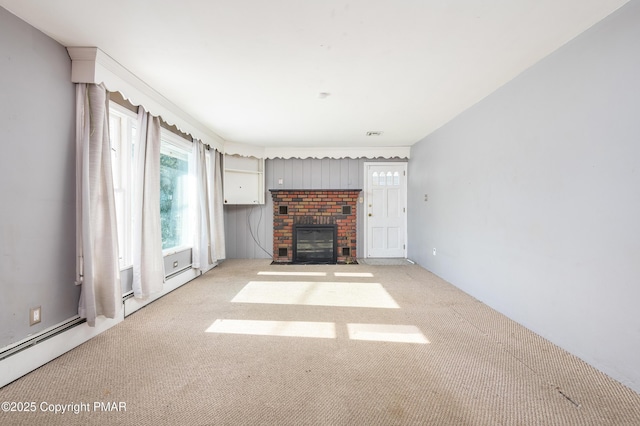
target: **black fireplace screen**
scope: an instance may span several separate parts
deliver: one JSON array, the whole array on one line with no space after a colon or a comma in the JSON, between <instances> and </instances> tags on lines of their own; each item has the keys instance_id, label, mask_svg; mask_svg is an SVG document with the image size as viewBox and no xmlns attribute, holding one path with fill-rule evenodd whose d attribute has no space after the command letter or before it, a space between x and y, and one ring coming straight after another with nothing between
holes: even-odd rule
<instances>
[{"instance_id":1,"label":"black fireplace screen","mask_svg":"<svg viewBox=\"0 0 640 426\"><path fill-rule=\"evenodd\" d=\"M337 263L337 229L336 225L294 225L293 240L293 263L315 263L319 264L326 263Z\"/></svg>"}]
</instances>

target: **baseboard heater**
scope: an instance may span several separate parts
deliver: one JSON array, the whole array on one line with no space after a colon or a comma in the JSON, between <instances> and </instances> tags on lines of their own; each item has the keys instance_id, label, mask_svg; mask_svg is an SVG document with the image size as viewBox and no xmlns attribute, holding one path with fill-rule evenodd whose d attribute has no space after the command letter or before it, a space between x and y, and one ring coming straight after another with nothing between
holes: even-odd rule
<instances>
[{"instance_id":1,"label":"baseboard heater","mask_svg":"<svg viewBox=\"0 0 640 426\"><path fill-rule=\"evenodd\" d=\"M6 348L0 352L0 361L6 358L22 351L62 333L67 331L86 322L86 318L80 318L77 314L76 316L55 326L29 338ZM123 301L133 296L133 290L123 295Z\"/></svg>"},{"instance_id":2,"label":"baseboard heater","mask_svg":"<svg viewBox=\"0 0 640 426\"><path fill-rule=\"evenodd\" d=\"M180 269L178 270L172 271L168 274L165 276L165 280L167 280L176 276L192 268L192 264L191 263L189 264L184 266Z\"/></svg>"},{"instance_id":3,"label":"baseboard heater","mask_svg":"<svg viewBox=\"0 0 640 426\"><path fill-rule=\"evenodd\" d=\"M86 322L86 318L80 318L78 315L49 329L45 330L38 334L30 337L22 341L9 346L5 349L0 351L0 361L8 357L20 352L55 336L71 329ZM166 276L167 280L191 268L192 264L190 264ZM123 302L128 299L134 297L132 290L122 295L122 300Z\"/></svg>"},{"instance_id":4,"label":"baseboard heater","mask_svg":"<svg viewBox=\"0 0 640 426\"><path fill-rule=\"evenodd\" d=\"M24 350L64 332L70 329L86 322L86 319L76 316L50 329L46 330L41 333L19 343L0 352L0 360L2 360Z\"/></svg>"}]
</instances>

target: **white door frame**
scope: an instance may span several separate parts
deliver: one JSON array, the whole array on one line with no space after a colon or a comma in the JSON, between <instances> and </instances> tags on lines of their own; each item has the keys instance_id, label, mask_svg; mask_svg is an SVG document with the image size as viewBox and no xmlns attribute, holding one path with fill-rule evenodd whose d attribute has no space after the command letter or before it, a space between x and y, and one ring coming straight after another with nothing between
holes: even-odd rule
<instances>
[{"instance_id":1,"label":"white door frame","mask_svg":"<svg viewBox=\"0 0 640 426\"><path fill-rule=\"evenodd\" d=\"M405 204L404 211L405 215L404 232L404 239L405 243L404 248L404 258L407 258L408 242L407 206L408 200L407 188L408 176L408 161L400 161L398 162L364 162L363 208L363 246L361 251L365 259L369 257L368 237L369 233L368 207L371 195L370 194L371 189L369 186L368 172L370 166L385 166L390 164L403 166L404 174L404 184Z\"/></svg>"}]
</instances>

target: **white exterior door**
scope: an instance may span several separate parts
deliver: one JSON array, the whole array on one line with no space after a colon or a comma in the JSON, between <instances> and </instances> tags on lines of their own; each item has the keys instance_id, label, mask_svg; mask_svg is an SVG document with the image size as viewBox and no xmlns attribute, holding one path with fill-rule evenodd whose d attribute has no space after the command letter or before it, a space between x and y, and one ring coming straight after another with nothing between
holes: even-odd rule
<instances>
[{"instance_id":1,"label":"white exterior door","mask_svg":"<svg viewBox=\"0 0 640 426\"><path fill-rule=\"evenodd\" d=\"M365 193L365 207L366 257L379 257L383 258L406 257L406 179L407 163L390 162L388 163L365 163L365 180L366 184Z\"/></svg>"}]
</instances>

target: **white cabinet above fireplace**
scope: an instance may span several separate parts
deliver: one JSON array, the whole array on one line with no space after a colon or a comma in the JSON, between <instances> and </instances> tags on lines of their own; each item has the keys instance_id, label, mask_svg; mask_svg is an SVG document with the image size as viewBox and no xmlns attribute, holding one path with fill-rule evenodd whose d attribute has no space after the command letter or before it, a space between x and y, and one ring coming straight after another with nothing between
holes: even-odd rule
<instances>
[{"instance_id":1,"label":"white cabinet above fireplace","mask_svg":"<svg viewBox=\"0 0 640 426\"><path fill-rule=\"evenodd\" d=\"M224 159L224 204L265 204L264 168L264 159L225 154Z\"/></svg>"}]
</instances>

